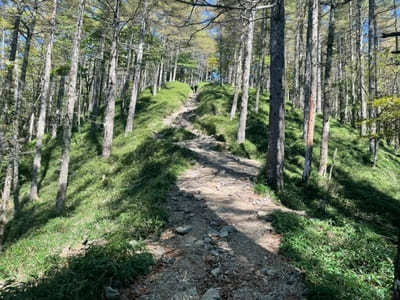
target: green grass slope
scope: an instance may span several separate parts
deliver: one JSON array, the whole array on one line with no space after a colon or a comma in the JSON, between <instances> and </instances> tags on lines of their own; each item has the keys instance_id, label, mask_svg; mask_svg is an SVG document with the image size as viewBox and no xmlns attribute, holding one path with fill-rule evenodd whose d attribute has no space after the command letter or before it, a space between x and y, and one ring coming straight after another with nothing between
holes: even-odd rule
<instances>
[{"instance_id":1,"label":"green grass slope","mask_svg":"<svg viewBox=\"0 0 400 300\"><path fill-rule=\"evenodd\" d=\"M24 282L0 289L0 299L100 299L105 285L112 285L118 288L137 276L147 271L152 262L151 256L143 252L140 240L160 230L168 219L161 205L180 172L190 164L190 154L172 143L185 138L190 138L190 134L177 130L164 128L163 118L179 108L187 98L191 91L189 86L182 83L169 83L154 98L148 89L141 94L138 104L133 134L127 137L123 135L124 120L121 116L118 103L112 157L108 160L101 159L101 130L95 136L91 134L90 124L84 125L79 132L74 133L72 144L69 184L65 214L57 218L54 214L59 164L61 152L60 141L47 141L43 156L43 170L40 183L40 200L35 203L31 203L25 199L21 215L7 224L5 239L5 249L0 259L0 280L5 281ZM22 163L22 195L28 194L32 157L25 157ZM87 239L91 245L87 251L82 251L82 244ZM161 133L162 138L157 138L156 133Z\"/></svg>"},{"instance_id":2,"label":"green grass slope","mask_svg":"<svg viewBox=\"0 0 400 300\"><path fill-rule=\"evenodd\" d=\"M378 167L373 169L369 160L368 141L359 137L357 130L333 120L330 143L330 158L337 147L338 154L332 181L328 190L325 182L318 182L315 170L318 166L319 150L322 128L321 116L317 117L313 166L314 170L312 183L306 187L302 184L301 179L305 151L302 136L303 122L302 113L287 104L285 180L285 191L277 195L263 185L264 177L261 173L257 187L258 191L268 193L274 198L290 208L306 210L309 217L302 217L295 214L275 213L274 224L278 231L284 234L281 250L282 254L290 258L293 263L305 272L309 289L308 298L313 299L390 299L393 274L394 245L400 212L400 155L384 144L380 149ZM242 147L235 143L239 117L232 121L228 120L234 89L229 86L208 85L203 87L199 96L200 104L195 122L196 126L226 143L228 149L239 155L265 160L268 142L268 96L264 95L261 100L261 110L257 115L254 111L254 93L250 98L250 110L247 127L247 141ZM320 205L323 200L327 201L327 212L321 212Z\"/></svg>"}]
</instances>

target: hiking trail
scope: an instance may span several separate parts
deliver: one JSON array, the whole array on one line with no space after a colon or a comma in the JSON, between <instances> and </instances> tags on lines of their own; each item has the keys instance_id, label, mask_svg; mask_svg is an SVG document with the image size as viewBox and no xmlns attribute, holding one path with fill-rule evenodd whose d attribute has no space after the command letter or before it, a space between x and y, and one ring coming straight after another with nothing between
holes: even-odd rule
<instances>
[{"instance_id":1,"label":"hiking trail","mask_svg":"<svg viewBox=\"0 0 400 300\"><path fill-rule=\"evenodd\" d=\"M181 300L192 299L210 300L215 299L255 300L262 299L304 299L305 288L302 273L288 263L286 259L278 254L282 237L273 230L271 213L276 210L291 211L275 203L270 199L254 193L254 180L260 170L260 162L233 156L228 152L214 151L221 143L195 129L190 121L194 114L198 104L193 94L180 110L165 119L165 125L188 130L197 136L193 139L178 144L192 151L195 155L196 164L180 176L168 199L169 223L167 228L161 235L145 242L148 251L154 255L156 263L150 274L138 280L130 287L122 292L122 299L160 300L165 299Z\"/></svg>"}]
</instances>

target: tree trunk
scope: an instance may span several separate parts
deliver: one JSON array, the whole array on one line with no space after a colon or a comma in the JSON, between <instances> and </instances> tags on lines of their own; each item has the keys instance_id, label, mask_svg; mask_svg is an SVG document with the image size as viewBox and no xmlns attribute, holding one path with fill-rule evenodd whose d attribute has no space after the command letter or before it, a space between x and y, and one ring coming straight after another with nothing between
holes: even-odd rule
<instances>
[{"instance_id":1,"label":"tree trunk","mask_svg":"<svg viewBox=\"0 0 400 300\"><path fill-rule=\"evenodd\" d=\"M41 166L41 152L43 144L43 140L45 127L46 117L47 103L49 95L50 80L52 61L52 55L56 25L57 1L58 0L54 0L54 4L51 20L51 31L48 42L46 55L45 64L44 76L42 84L42 91L40 99L40 108L38 121L37 126L37 135L36 150L33 165L32 176L32 180L30 192L30 198L32 201L38 199L38 182L39 174Z\"/></svg>"},{"instance_id":2,"label":"tree trunk","mask_svg":"<svg viewBox=\"0 0 400 300\"><path fill-rule=\"evenodd\" d=\"M138 48L135 67L134 80L130 102L128 116L126 125L125 130L125 136L132 132L133 128L133 124L135 115L136 105L138 97L139 89L141 78L141 71L143 55L144 42L146 26L147 15L148 5L148 1L144 0L144 6L141 24L140 38Z\"/></svg>"},{"instance_id":3,"label":"tree trunk","mask_svg":"<svg viewBox=\"0 0 400 300\"><path fill-rule=\"evenodd\" d=\"M29 120L29 131L28 142L30 143L32 140L34 132L34 128L35 116L34 112L32 112Z\"/></svg>"},{"instance_id":4,"label":"tree trunk","mask_svg":"<svg viewBox=\"0 0 400 300\"><path fill-rule=\"evenodd\" d=\"M116 71L118 63L118 48L119 26L119 20L120 0L115 0L114 3L113 32L113 36L110 57L110 69L109 73L108 86L109 89L107 95L107 105L104 118L104 132L103 147L102 154L103 158L109 158L111 154L112 148L113 134L114 128L115 106L117 87L117 76Z\"/></svg>"},{"instance_id":5,"label":"tree trunk","mask_svg":"<svg viewBox=\"0 0 400 300\"><path fill-rule=\"evenodd\" d=\"M80 46L83 21L86 0L80 0L79 4L77 21L75 34L73 43L73 47L71 59L71 66L69 76L68 94L67 95L68 99L65 116L63 122L63 144L59 182L56 204L56 213L60 214L64 209L68 180L68 174L70 155L70 146L71 140L73 119L75 103L77 98L76 91Z\"/></svg>"},{"instance_id":6,"label":"tree trunk","mask_svg":"<svg viewBox=\"0 0 400 300\"><path fill-rule=\"evenodd\" d=\"M265 76L264 77L265 69L265 64L264 62L266 54L267 49L267 45L266 38L268 28L267 27L267 10L264 10L263 17L264 15L261 31L261 37L262 41L261 45L259 61L258 70L257 82L256 87L257 85L256 98L256 103L255 112L258 113L259 111L259 107L260 95L263 83Z\"/></svg>"},{"instance_id":7,"label":"tree trunk","mask_svg":"<svg viewBox=\"0 0 400 300\"><path fill-rule=\"evenodd\" d=\"M330 82L332 62L333 51L333 47L335 34L335 8L333 0L331 0L330 5L329 26L328 30L327 47L326 60L324 76L324 85L322 86L323 90L322 97L323 95L323 127L321 144L320 155L319 175L324 177L326 176L328 161L328 148L329 144L330 124L330 92L331 86Z\"/></svg>"},{"instance_id":8,"label":"tree trunk","mask_svg":"<svg viewBox=\"0 0 400 300\"><path fill-rule=\"evenodd\" d=\"M157 95L158 87L158 79L160 70L160 66L157 62L155 65L155 70L154 74L153 85L152 92L153 96Z\"/></svg>"},{"instance_id":9,"label":"tree trunk","mask_svg":"<svg viewBox=\"0 0 400 300\"><path fill-rule=\"evenodd\" d=\"M3 25L2 29L1 48L1 52L0 69L2 72L5 67L5 39L6 31L4 25ZM2 91L0 89L0 95Z\"/></svg>"},{"instance_id":10,"label":"tree trunk","mask_svg":"<svg viewBox=\"0 0 400 300\"><path fill-rule=\"evenodd\" d=\"M11 88L13 83L13 76L14 68L13 66L15 62L17 53L18 45L19 33L21 21L22 10L19 6L14 19L13 35L12 33L9 58L9 63L6 77L4 85L2 92L2 100L3 98L2 105L3 103L2 112L2 119L8 124L8 117L7 115L12 96Z\"/></svg>"},{"instance_id":11,"label":"tree trunk","mask_svg":"<svg viewBox=\"0 0 400 300\"><path fill-rule=\"evenodd\" d=\"M295 50L295 62L294 73L295 71L294 78L294 106L300 107L300 98L302 67L303 66L302 62L303 42L304 20L304 7L303 0L297 0L297 25L296 29Z\"/></svg>"},{"instance_id":12,"label":"tree trunk","mask_svg":"<svg viewBox=\"0 0 400 300\"><path fill-rule=\"evenodd\" d=\"M100 51L99 57L96 57L97 60L95 69L97 70L95 78L94 86L93 91L93 99L91 100L92 106L90 115L91 125L91 132L93 136L96 133L97 125L96 126L97 117L102 96L103 86L105 74L105 33L104 33L101 40Z\"/></svg>"},{"instance_id":13,"label":"tree trunk","mask_svg":"<svg viewBox=\"0 0 400 300\"><path fill-rule=\"evenodd\" d=\"M361 12L362 4L362 0L357 0L357 59L357 69L359 70L358 75L357 81L359 82L358 93L358 97L361 101L360 114L361 122L360 131L360 135L363 137L367 135L367 126L366 122L367 118L367 103L365 95L364 86L364 69L362 57L363 57L362 52L363 43L361 41L363 31L362 16L362 10Z\"/></svg>"},{"instance_id":14,"label":"tree trunk","mask_svg":"<svg viewBox=\"0 0 400 300\"><path fill-rule=\"evenodd\" d=\"M8 158L9 162L7 166L4 182L4 184L2 194L2 200L5 204L6 207L8 203L10 198L12 186L13 172L13 162L11 157L10 157Z\"/></svg>"},{"instance_id":15,"label":"tree trunk","mask_svg":"<svg viewBox=\"0 0 400 300\"><path fill-rule=\"evenodd\" d=\"M57 94L57 106L54 119L53 118L52 131L52 137L53 139L57 137L57 132L60 125L61 117L62 105L64 97L65 89L65 81L66 77L65 75L61 75Z\"/></svg>"},{"instance_id":16,"label":"tree trunk","mask_svg":"<svg viewBox=\"0 0 400 300\"><path fill-rule=\"evenodd\" d=\"M243 86L241 108L240 119L237 137L238 144L243 144L245 141L246 131L247 115L248 107L249 89L249 85L251 66L252 57L253 41L255 17L255 10L250 8L249 16L249 20L247 37L245 51L246 49L245 56L243 78Z\"/></svg>"},{"instance_id":17,"label":"tree trunk","mask_svg":"<svg viewBox=\"0 0 400 300\"><path fill-rule=\"evenodd\" d=\"M235 87L235 91L232 104L230 115L230 120L232 120L235 118L237 107L238 100L242 85L242 76L243 56L243 39L244 35L243 32L240 39L239 52L236 64L236 70ZM207 77L207 73L206 72L206 77ZM207 78L206 79L207 82Z\"/></svg>"},{"instance_id":18,"label":"tree trunk","mask_svg":"<svg viewBox=\"0 0 400 300\"><path fill-rule=\"evenodd\" d=\"M159 74L159 83L158 87L160 90L163 85L163 81L164 65L164 59L162 58L161 60Z\"/></svg>"},{"instance_id":19,"label":"tree trunk","mask_svg":"<svg viewBox=\"0 0 400 300\"><path fill-rule=\"evenodd\" d=\"M319 21L319 7L320 5L319 0L312 0L312 36L311 67L311 90L309 102L309 107L307 121L305 162L304 166L303 177L304 182L308 183L311 174L312 164L313 145L314 139L315 119L317 98L318 94L318 63Z\"/></svg>"},{"instance_id":20,"label":"tree trunk","mask_svg":"<svg viewBox=\"0 0 400 300\"><path fill-rule=\"evenodd\" d=\"M351 123L354 128L356 127L356 114L357 90L356 85L357 87L357 75L359 72L359 70L357 70L357 62L355 56L355 54L357 46L357 40L353 41L354 34L353 33L354 29L353 20L353 11L354 1L349 4L349 9L350 39L351 61L351 105L352 103L351 110L351 114L352 116Z\"/></svg>"},{"instance_id":21,"label":"tree trunk","mask_svg":"<svg viewBox=\"0 0 400 300\"><path fill-rule=\"evenodd\" d=\"M313 0L308 0L308 23L307 27L306 48L305 70L304 83L304 118L303 137L306 144L307 144L308 129L310 110L310 96L311 92L312 70L312 62L311 64L312 56L312 46L313 24Z\"/></svg>"},{"instance_id":22,"label":"tree trunk","mask_svg":"<svg viewBox=\"0 0 400 300\"><path fill-rule=\"evenodd\" d=\"M316 111L319 115L322 111L322 87L323 83L322 76L322 38L320 30L320 24L318 27L318 68L317 87L317 96ZM321 16L319 16L319 21L321 18Z\"/></svg>"},{"instance_id":23,"label":"tree trunk","mask_svg":"<svg viewBox=\"0 0 400 300\"><path fill-rule=\"evenodd\" d=\"M178 63L180 52L180 45L178 45L178 47L176 51L175 57L174 64L173 72L172 81L176 81L177 71L178 67Z\"/></svg>"},{"instance_id":24,"label":"tree trunk","mask_svg":"<svg viewBox=\"0 0 400 300\"><path fill-rule=\"evenodd\" d=\"M377 95L377 30L375 10L375 0L369 0L369 7L368 30L368 84L369 100L371 104ZM369 110L370 126L370 151L372 159L373 165L375 168L377 161L377 155L378 141L376 136L377 132L376 121L375 122L376 113L374 107L370 106Z\"/></svg>"},{"instance_id":25,"label":"tree trunk","mask_svg":"<svg viewBox=\"0 0 400 300\"><path fill-rule=\"evenodd\" d=\"M13 170L13 166L11 162L10 162L7 168L2 196L1 200L0 215L0 251L1 253L3 249L4 233L7 220L7 208L10 194L12 177Z\"/></svg>"},{"instance_id":26,"label":"tree trunk","mask_svg":"<svg viewBox=\"0 0 400 300\"><path fill-rule=\"evenodd\" d=\"M12 156L13 164L13 185L14 207L16 216L19 212L19 152L20 148L19 141L20 114L22 102L23 93L25 89L26 83L26 77L32 38L36 23L36 18L38 6L37 5L37 0L34 3L32 20L27 30L23 60L20 77L18 79L18 65L16 64L14 65L15 73L15 114L13 122L13 152Z\"/></svg>"},{"instance_id":27,"label":"tree trunk","mask_svg":"<svg viewBox=\"0 0 400 300\"><path fill-rule=\"evenodd\" d=\"M339 86L340 108L340 113L339 111L340 123L345 124L347 120L347 109L348 105L347 100L347 95L345 87L346 83L344 72L345 64L344 60L343 45L342 39L343 38L339 37L338 42L339 58L339 62L338 66L339 70Z\"/></svg>"},{"instance_id":28,"label":"tree trunk","mask_svg":"<svg viewBox=\"0 0 400 300\"><path fill-rule=\"evenodd\" d=\"M270 72L271 76L270 89L270 103L269 126L267 165L267 184L279 191L283 189L284 181L283 171L284 165L285 133L285 105L283 85L283 80L285 61L285 0L277 0L276 5L272 8L270 36L270 53L271 57Z\"/></svg>"}]
</instances>

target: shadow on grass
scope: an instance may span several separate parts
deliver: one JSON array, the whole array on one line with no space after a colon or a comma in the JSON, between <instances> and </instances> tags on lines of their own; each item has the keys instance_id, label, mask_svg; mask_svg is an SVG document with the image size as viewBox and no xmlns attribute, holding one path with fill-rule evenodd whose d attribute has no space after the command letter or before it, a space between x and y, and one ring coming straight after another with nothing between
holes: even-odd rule
<instances>
[{"instance_id":1,"label":"shadow on grass","mask_svg":"<svg viewBox=\"0 0 400 300\"><path fill-rule=\"evenodd\" d=\"M145 93L138 104L136 123L139 128L134 133L134 139L117 136L115 143L116 154L106 161L98 159L101 137L101 133L90 137L90 124L85 124L80 134L75 134L72 141L68 199L65 212L59 219L55 214L53 202L55 191L51 188L56 186L53 181L57 179L57 170L58 162L52 163L51 176L45 173L46 193L46 201L26 205L22 211L20 216L11 220L7 225L5 239L5 252L9 248L14 252L6 254L15 260L17 252L26 247L35 247L32 241L39 240L46 247L49 243L42 240L45 234L56 234L65 244L63 233L69 233L73 230L88 231L88 235L108 241L105 245L92 245L85 253L74 253L67 261L56 255L60 249L32 249L39 267L30 267L35 270L39 268L39 274L24 274L34 279L0 289L0 298L11 299L99 299L103 293L104 284L118 286L118 281L130 280L138 274L142 274L151 263L149 255L134 250L126 243L135 238L143 238L163 227L167 216L161 205L170 186L175 182L177 174L188 165L189 156L178 149L173 142L189 138L190 134L172 129L163 130L153 137L146 128L154 119L158 122L183 102L190 89L182 84L168 85L169 94L161 93L158 99L148 98ZM81 241L82 232L77 232L74 238L66 235L70 248ZM5 264L0 271L5 278L15 276L7 271L15 272L15 268ZM124 131L117 105L116 118L116 135ZM44 151L49 154L48 161L55 146L50 143ZM111 228L98 227L103 219ZM77 224L71 224L76 216L81 216ZM25 165L31 166L30 158L24 161ZM164 101L165 106L159 105L158 101ZM88 212L82 212L83 209L96 210ZM84 228L80 227L79 223L86 224ZM26 178L30 178L27 168ZM44 278L41 274L46 270ZM146 113L152 116L147 118ZM167 99L171 100L165 105Z\"/></svg>"},{"instance_id":2,"label":"shadow on grass","mask_svg":"<svg viewBox=\"0 0 400 300\"><path fill-rule=\"evenodd\" d=\"M0 291L0 297L5 300L12 299L24 300L39 299L45 300L62 299L101 299L103 292L105 286L112 286L115 288L120 288L127 285L138 276L147 273L153 262L151 255L143 252L138 247L134 247L128 243L115 242L111 241L106 245L92 245L85 248L84 246L78 253L74 253L69 257L64 258L64 267L59 267L60 263L60 257L51 257L47 259L56 261L53 265L58 267L53 267L46 271L42 278L22 284L16 284L10 280Z\"/></svg>"},{"instance_id":3,"label":"shadow on grass","mask_svg":"<svg viewBox=\"0 0 400 300\"><path fill-rule=\"evenodd\" d=\"M375 299L379 294L383 298L390 293L392 278L392 266L390 261L393 257L393 243L396 239L396 233L399 225L400 201L394 185L388 184L389 178L379 172L393 173L395 177L400 162L394 150L385 146L381 147L380 158L377 169L368 168L371 164L368 148L367 140L359 138L357 130L348 125L343 125L332 119L330 146L331 156L336 147L338 151L338 156L329 190L326 182L314 180L306 187L301 180L304 161L304 144L302 136L303 126L303 116L300 110L288 108L286 116L285 182L285 191L276 195L280 202L293 209L306 210L313 223L306 223L299 229L294 226L289 227L285 232L284 247L291 247L292 252L284 248L283 252L293 259L293 262L305 270L310 278L314 299L348 299L356 297L364 299ZM226 118L210 118L205 115L226 113L231 105L232 93L215 86L207 86L200 96L203 107L202 115L197 122L201 125L205 124L219 134L218 129L224 126L235 127L236 123L231 124ZM329 262L323 260L323 256L329 256L329 251L311 255L318 244L325 243L327 247L336 242L332 240L316 239L311 232L307 237L302 229L319 228L323 224L328 224L332 230L338 227L344 235L348 235L350 247L343 246L344 251L340 252L333 247L332 252L348 257L354 273L344 274L342 280L339 274L347 269L340 267L341 257L332 258ZM246 148L253 149L253 157L263 157L267 152L268 138L268 105L266 99L262 101L261 110L258 115L253 111L254 95L250 93L249 112L246 136L250 145L245 144ZM313 168L317 168L319 161L320 134L322 126L321 116L317 116L316 126L315 147L313 158ZM235 149L235 131L224 133L230 149ZM384 266L381 271L358 271L357 268L363 270L365 265L370 267L374 264ZM368 253L364 262L357 250L364 245ZM361 234L353 234L344 230L348 228L361 228ZM300 216L288 214L285 218L296 223ZM257 181L262 185L265 181L265 167ZM370 244L361 242L358 236L377 241ZM321 211L321 204L324 199L327 203L327 211ZM369 256L380 256L373 262L366 262ZM380 287L375 294L371 292L370 286ZM237 155L248 156L242 151L234 151ZM303 243L308 244L302 248L297 247ZM351 238L360 243L350 243ZM278 215L277 222L281 219ZM215 91L221 89L221 93Z\"/></svg>"}]
</instances>

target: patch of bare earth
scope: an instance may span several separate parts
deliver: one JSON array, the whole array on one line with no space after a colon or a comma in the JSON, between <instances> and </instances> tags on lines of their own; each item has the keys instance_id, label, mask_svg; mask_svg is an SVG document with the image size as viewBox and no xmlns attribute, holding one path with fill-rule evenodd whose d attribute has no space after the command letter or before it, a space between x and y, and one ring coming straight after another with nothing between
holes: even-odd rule
<instances>
[{"instance_id":1,"label":"patch of bare earth","mask_svg":"<svg viewBox=\"0 0 400 300\"><path fill-rule=\"evenodd\" d=\"M144 300L167 299L181 300L188 299L241 299L245 300L260 299L303 299L305 288L302 281L302 274L278 254L281 240L281 236L275 232L271 224L271 213L276 210L289 210L274 203L269 199L254 193L253 181L260 169L260 164L256 161L238 158L226 152L213 151L219 143L212 137L203 135L194 129L189 121L197 104L193 96L179 112L166 119L166 125L184 128L193 132L197 138L179 144L196 153L197 163L180 177L175 188L171 191L168 202L168 207L170 216L169 227L165 232L147 243L148 250L153 253L157 262L151 274L138 280L133 286L122 292L122 299L140 299Z\"/></svg>"}]
</instances>

